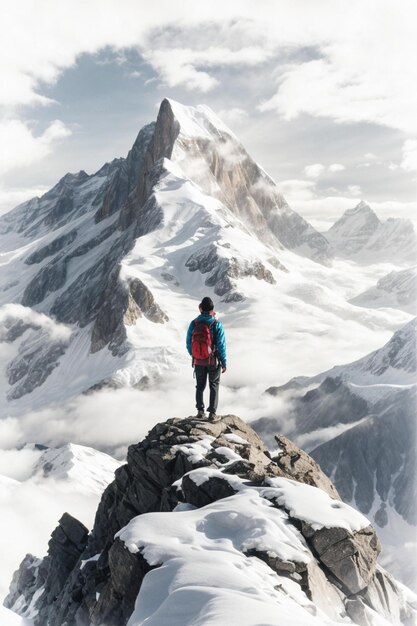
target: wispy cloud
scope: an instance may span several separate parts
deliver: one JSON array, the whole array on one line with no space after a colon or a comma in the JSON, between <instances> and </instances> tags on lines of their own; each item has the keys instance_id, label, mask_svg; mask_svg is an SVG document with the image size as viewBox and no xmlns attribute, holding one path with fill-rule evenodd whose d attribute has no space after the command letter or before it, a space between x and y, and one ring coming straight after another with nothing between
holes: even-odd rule
<instances>
[{"instance_id":1,"label":"wispy cloud","mask_svg":"<svg viewBox=\"0 0 417 626\"><path fill-rule=\"evenodd\" d=\"M324 165L320 163L314 163L316 164L309 165L304 168L304 172L307 177L312 178L318 178L322 172L326 169Z\"/></svg>"},{"instance_id":2,"label":"wispy cloud","mask_svg":"<svg viewBox=\"0 0 417 626\"><path fill-rule=\"evenodd\" d=\"M38 197L44 194L48 190L48 186L27 187L15 188L17 187L6 188L0 182L0 215L6 212L12 208L34 197Z\"/></svg>"},{"instance_id":3,"label":"wispy cloud","mask_svg":"<svg viewBox=\"0 0 417 626\"><path fill-rule=\"evenodd\" d=\"M410 140L406 140L403 146L402 155L401 167L407 171L417 171L417 140L413 139L408 139Z\"/></svg>"},{"instance_id":4,"label":"wispy cloud","mask_svg":"<svg viewBox=\"0 0 417 626\"><path fill-rule=\"evenodd\" d=\"M10 303L0 307L0 324L1 324L8 320L21 320L26 324L36 328L41 328L47 331L51 340L56 341L65 341L69 339L71 335L71 331L70 327L56 321L44 314L19 304L14 303Z\"/></svg>"},{"instance_id":5,"label":"wispy cloud","mask_svg":"<svg viewBox=\"0 0 417 626\"><path fill-rule=\"evenodd\" d=\"M51 102L41 87L56 81L64 69L73 66L81 53L93 53L108 47L121 51L135 46L167 86L180 85L206 93L220 83L213 70L220 67L254 67L274 58L278 61L284 50L316 49L315 57L279 69L277 64L275 92L262 103L261 110L274 110L287 119L293 119L302 113L331 118L339 122L371 122L409 131L416 131L415 110L416 69L409 61L409 42L414 40L415 2L405 0L400 11L388 0L363 4L355 0L344 6L341 13L329 1L265 3L262 11L252 3L233 0L226 4L217 0L197 13L191 0L185 0L179 8L164 1L143 7L141 3L125 0L122 11L118 2L110 0L104 7L96 0L87 4L79 1L55 3L49 0L35 7L28 3L8 7L2 20L0 50L5 58L10 49L14 53L2 71L0 103L7 106ZM358 20L358 9L363 17Z\"/></svg>"},{"instance_id":6,"label":"wispy cloud","mask_svg":"<svg viewBox=\"0 0 417 626\"><path fill-rule=\"evenodd\" d=\"M337 172L342 171L346 169L344 165L339 163L333 163L328 168L330 172Z\"/></svg>"},{"instance_id":7,"label":"wispy cloud","mask_svg":"<svg viewBox=\"0 0 417 626\"><path fill-rule=\"evenodd\" d=\"M0 144L8 148L1 151L0 158L0 174L4 174L18 167L27 166L48 156L57 142L71 135L71 129L59 120L55 120L49 124L45 131L41 134L36 136L28 124L18 119L3 119L0 123Z\"/></svg>"}]
</instances>

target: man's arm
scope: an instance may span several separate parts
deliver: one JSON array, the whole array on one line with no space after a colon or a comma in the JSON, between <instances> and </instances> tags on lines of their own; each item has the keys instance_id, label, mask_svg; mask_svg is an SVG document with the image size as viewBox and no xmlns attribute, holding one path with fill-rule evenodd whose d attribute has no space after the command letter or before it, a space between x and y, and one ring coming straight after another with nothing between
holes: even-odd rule
<instances>
[{"instance_id":1,"label":"man's arm","mask_svg":"<svg viewBox=\"0 0 417 626\"><path fill-rule=\"evenodd\" d=\"M192 333L194 325L194 319L190 324L188 328L186 339L186 347L188 352L191 357L192 355Z\"/></svg>"},{"instance_id":2,"label":"man's arm","mask_svg":"<svg viewBox=\"0 0 417 626\"><path fill-rule=\"evenodd\" d=\"M227 364L226 349L226 340L223 326L221 322L217 320L215 329L216 333L216 349L222 368L226 369Z\"/></svg>"}]
</instances>

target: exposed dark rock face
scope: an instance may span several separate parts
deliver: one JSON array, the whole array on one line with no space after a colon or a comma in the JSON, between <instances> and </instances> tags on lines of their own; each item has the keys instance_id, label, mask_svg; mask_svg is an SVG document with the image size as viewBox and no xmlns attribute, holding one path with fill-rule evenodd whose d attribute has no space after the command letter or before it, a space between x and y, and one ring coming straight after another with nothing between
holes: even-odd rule
<instances>
[{"instance_id":1,"label":"exposed dark rock face","mask_svg":"<svg viewBox=\"0 0 417 626\"><path fill-rule=\"evenodd\" d=\"M377 412L378 417L371 416L366 420L313 450L311 454L327 474L331 475L343 499L347 501L355 501L363 512L369 513L377 493L383 503L388 503L388 498L392 497L392 503L400 515L411 524L417 524L416 496L417 492L416 475L416 456L415 452L416 430L415 414L416 406L416 395L410 390L405 390L390 403L383 401ZM381 522L384 509L380 509Z\"/></svg>"},{"instance_id":2,"label":"exposed dark rock face","mask_svg":"<svg viewBox=\"0 0 417 626\"><path fill-rule=\"evenodd\" d=\"M15 607L13 609L21 614L26 612L31 604L38 589L42 589L44 581L40 571L40 567L45 560L37 558L28 553L23 560L18 570L14 573L9 592L7 597L4 602L4 607L9 608Z\"/></svg>"},{"instance_id":3,"label":"exposed dark rock face","mask_svg":"<svg viewBox=\"0 0 417 626\"><path fill-rule=\"evenodd\" d=\"M99 310L92 330L91 345L91 352L96 352L108 345L113 355L120 355L127 349L125 345L126 333L125 326L135 324L136 320L143 315L153 323L163 323L168 321L168 317L157 304L150 290L138 279L131 279L127 285L119 280L115 280L115 284L106 289L104 293L104 302Z\"/></svg>"},{"instance_id":4,"label":"exposed dark rock face","mask_svg":"<svg viewBox=\"0 0 417 626\"><path fill-rule=\"evenodd\" d=\"M60 520L58 525L52 534L49 543L48 555L41 561L28 554L13 578L9 594L5 600L4 605L9 608L14 608L21 603L21 595L25 597L25 603L21 610L23 614L29 606L38 612L38 624L46 624L48 619L49 606L54 604L61 593L67 580L85 548L88 536L88 531L84 525L66 512ZM32 595L28 594L32 590Z\"/></svg>"},{"instance_id":5,"label":"exposed dark rock face","mask_svg":"<svg viewBox=\"0 0 417 626\"><path fill-rule=\"evenodd\" d=\"M77 231L75 230L70 231L70 232L58 237L53 240L48 244L42 248L40 248L28 256L24 263L30 264L39 263L49 256L54 255L66 246L70 244L74 241L77 236Z\"/></svg>"},{"instance_id":6,"label":"exposed dark rock face","mask_svg":"<svg viewBox=\"0 0 417 626\"><path fill-rule=\"evenodd\" d=\"M28 285L25 290L22 297L22 304L25 306L33 306L41 302L51 293L56 291L64 285L67 277L67 260L64 258L57 258L49 264L42 268L35 277Z\"/></svg>"},{"instance_id":7,"label":"exposed dark rock face","mask_svg":"<svg viewBox=\"0 0 417 626\"><path fill-rule=\"evenodd\" d=\"M343 589L348 595L357 593L365 589L373 577L375 572L376 561L381 548L375 532L371 526L357 532L353 534L342 528L324 528L314 531L309 524L303 523L301 529L304 536L308 539L318 556L320 561L337 579L341 584Z\"/></svg>"},{"instance_id":8,"label":"exposed dark rock face","mask_svg":"<svg viewBox=\"0 0 417 626\"><path fill-rule=\"evenodd\" d=\"M328 376L317 388L309 391L298 400L293 410L297 420L297 431L301 433L309 432L318 428L322 428L342 423L350 423L358 420L367 415L369 410L367 402L353 393L348 385L344 384L340 377L333 378Z\"/></svg>"},{"instance_id":9,"label":"exposed dark rock face","mask_svg":"<svg viewBox=\"0 0 417 626\"><path fill-rule=\"evenodd\" d=\"M116 533L134 517L152 511L170 512L182 500L199 507L233 495L244 484L256 488L287 516L288 512L271 496L269 477L285 477L312 485L320 485L334 500L335 506L341 506L335 489L310 457L285 438L277 438L282 451L272 460L265 446L249 425L234 416L225 416L219 422L213 423L193 418L168 420L155 426L141 443L130 446L126 464L116 471L114 482L107 487L98 508L93 529L88 536L85 528L70 516L64 515L52 536L47 557L40 562L27 555L14 579L5 605L23 614L29 606L37 612L35 626L97 626L104 623L109 626L125 626L132 612L143 579L152 568L140 552L131 553L120 539L114 539ZM341 528L322 528L315 530L302 519L297 520L292 512L286 520L300 530L315 557L304 563L276 558L261 550L249 550L244 554L262 559L274 571L297 582L310 598L331 617L341 616L346 609L362 626L366 626L370 608L400 624L412 610L401 599L395 582L375 565L379 548L378 541L371 526L353 533ZM209 479L200 484L193 479L193 472L203 467L209 469ZM193 458L193 446L204 440L210 442L204 454Z\"/></svg>"},{"instance_id":10,"label":"exposed dark rock face","mask_svg":"<svg viewBox=\"0 0 417 626\"><path fill-rule=\"evenodd\" d=\"M43 384L47 378L58 365L59 359L64 353L66 348L66 343L62 341L44 341L45 331L39 334L34 336L32 342L29 338L28 343L24 343L20 346L18 355L7 365L7 373L9 384L13 386L8 393L8 399L10 400L19 398L32 391L37 387Z\"/></svg>"},{"instance_id":11,"label":"exposed dark rock face","mask_svg":"<svg viewBox=\"0 0 417 626\"><path fill-rule=\"evenodd\" d=\"M152 293L146 285L139 279L136 278L129 280L129 291L132 298L139 310L146 318L155 323L163 323L168 321L168 317L162 310L156 302Z\"/></svg>"},{"instance_id":12,"label":"exposed dark rock face","mask_svg":"<svg viewBox=\"0 0 417 626\"><path fill-rule=\"evenodd\" d=\"M213 243L210 246L190 256L185 265L189 270L193 272L197 270L204 274L209 274L205 281L205 285L213 287L216 294L224 297L224 302L236 301L240 301L244 299L244 295L237 291L235 279L252 276L259 280L263 280L271 284L275 284L276 282L271 273L260 261L241 261L235 257L227 258L220 256L217 248Z\"/></svg>"}]
</instances>

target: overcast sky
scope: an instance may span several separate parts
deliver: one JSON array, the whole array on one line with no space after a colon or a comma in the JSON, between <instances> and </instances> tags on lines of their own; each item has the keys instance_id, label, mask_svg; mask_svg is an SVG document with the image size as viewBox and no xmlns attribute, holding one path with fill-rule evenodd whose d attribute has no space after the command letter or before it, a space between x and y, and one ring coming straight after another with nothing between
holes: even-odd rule
<instances>
[{"instance_id":1,"label":"overcast sky","mask_svg":"<svg viewBox=\"0 0 417 626\"><path fill-rule=\"evenodd\" d=\"M31 197L44 192L68 171L97 171L105 161L126 155L140 128L155 117L162 98L171 97L185 104L208 104L236 133L251 155L274 177L292 207L324 229L347 208L364 198L383 219L389 216L414 216L416 208L417 128L416 2L412 0L258 0L164 1L118 0L17 0L13 3L2 3L0 19L0 213Z\"/></svg>"}]
</instances>

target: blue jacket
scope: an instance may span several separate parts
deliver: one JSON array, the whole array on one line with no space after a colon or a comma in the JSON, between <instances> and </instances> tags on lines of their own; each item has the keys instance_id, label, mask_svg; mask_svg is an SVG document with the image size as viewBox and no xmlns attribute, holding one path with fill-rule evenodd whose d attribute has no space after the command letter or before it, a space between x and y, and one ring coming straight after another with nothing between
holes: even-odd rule
<instances>
[{"instance_id":1,"label":"blue jacket","mask_svg":"<svg viewBox=\"0 0 417 626\"><path fill-rule=\"evenodd\" d=\"M192 320L188 328L186 340L187 351L192 357L192 334L194 327L194 321L203 322L210 324L214 319L215 321L212 326L213 340L216 347L216 352L222 367L226 368L226 339L222 323L208 313L203 312L194 320Z\"/></svg>"}]
</instances>

